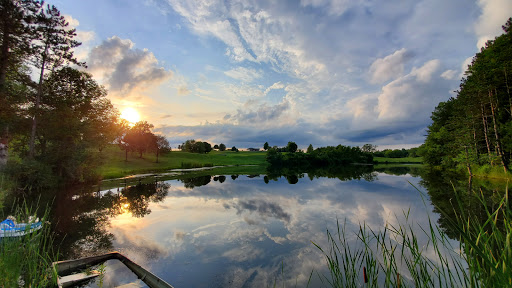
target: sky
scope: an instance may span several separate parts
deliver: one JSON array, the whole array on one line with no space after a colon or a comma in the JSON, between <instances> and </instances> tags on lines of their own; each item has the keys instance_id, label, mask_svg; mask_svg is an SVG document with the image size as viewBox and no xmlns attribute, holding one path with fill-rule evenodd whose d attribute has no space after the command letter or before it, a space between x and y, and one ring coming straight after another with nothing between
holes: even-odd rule
<instances>
[{"instance_id":1,"label":"sky","mask_svg":"<svg viewBox=\"0 0 512 288\"><path fill-rule=\"evenodd\" d=\"M284 146L290 141L296 142L300 148L342 145L357 146L369 143L385 148L408 148L418 146L424 141L431 114L439 102L454 96L464 72L473 57L486 42L502 33L501 27L512 14L512 0L390 0L386 1L368 0L243 0L239 1L221 0L55 0L47 2L55 5L77 31L77 39L83 43L76 51L77 58L87 62L87 71L108 90L108 97L121 112L128 108L135 109L142 119L155 125L154 132L166 136L174 148L188 139L241 148L261 148L266 141L272 146Z\"/></svg>"}]
</instances>

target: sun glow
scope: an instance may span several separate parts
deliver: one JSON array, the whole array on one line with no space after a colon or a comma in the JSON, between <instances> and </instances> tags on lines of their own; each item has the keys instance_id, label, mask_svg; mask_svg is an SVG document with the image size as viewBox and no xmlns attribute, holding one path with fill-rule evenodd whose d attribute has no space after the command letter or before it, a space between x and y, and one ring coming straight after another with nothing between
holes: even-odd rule
<instances>
[{"instance_id":1,"label":"sun glow","mask_svg":"<svg viewBox=\"0 0 512 288\"><path fill-rule=\"evenodd\" d=\"M128 107L122 110L120 117L128 121L133 124L134 124L140 120L140 116L138 112L138 111L131 107Z\"/></svg>"}]
</instances>

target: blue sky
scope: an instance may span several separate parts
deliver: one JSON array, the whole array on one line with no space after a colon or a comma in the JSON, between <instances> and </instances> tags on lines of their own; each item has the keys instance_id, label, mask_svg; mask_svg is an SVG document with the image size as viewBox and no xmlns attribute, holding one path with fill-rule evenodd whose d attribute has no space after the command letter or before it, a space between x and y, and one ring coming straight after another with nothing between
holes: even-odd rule
<instances>
[{"instance_id":1,"label":"blue sky","mask_svg":"<svg viewBox=\"0 0 512 288\"><path fill-rule=\"evenodd\" d=\"M174 147L188 139L207 141L213 144L224 143L229 147L262 147L267 140L270 145L284 146L289 141L295 141L302 149L311 144L315 147L340 144L353 146L371 143L383 148L417 146L423 142L432 111L439 102L447 100L459 86L463 70L485 41L501 34L501 27L511 15L512 0L437 0L411 1L395 0L383 1L363 0L239 1L217 0L91 0L87 1L55 0L49 3L56 5L78 32L78 38L83 44L75 53L88 63L88 70L109 92L109 97L120 111L128 107L136 108L142 119L155 124L155 132L165 135Z\"/></svg>"}]
</instances>

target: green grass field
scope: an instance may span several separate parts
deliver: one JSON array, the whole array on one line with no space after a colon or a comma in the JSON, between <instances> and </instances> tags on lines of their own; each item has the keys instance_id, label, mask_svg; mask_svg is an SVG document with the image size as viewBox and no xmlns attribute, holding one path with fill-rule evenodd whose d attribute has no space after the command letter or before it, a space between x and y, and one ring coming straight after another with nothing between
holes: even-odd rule
<instances>
[{"instance_id":1,"label":"green grass field","mask_svg":"<svg viewBox=\"0 0 512 288\"><path fill-rule=\"evenodd\" d=\"M257 165L266 166L265 157L266 152L252 152L212 151L207 154L192 153L177 151L173 151L159 157L159 163L156 163L156 156L152 153L145 153L142 158L138 158L138 153L128 153L128 161L125 161L125 153L116 146L112 146L105 149L100 155L103 164L98 169L98 173L105 179L117 178L132 174L163 171L171 169L179 169L184 166L191 167L239 165Z\"/></svg>"},{"instance_id":2,"label":"green grass field","mask_svg":"<svg viewBox=\"0 0 512 288\"><path fill-rule=\"evenodd\" d=\"M373 158L374 162L383 163L423 163L423 161L422 157L415 157L395 158L379 157L375 157Z\"/></svg>"}]
</instances>

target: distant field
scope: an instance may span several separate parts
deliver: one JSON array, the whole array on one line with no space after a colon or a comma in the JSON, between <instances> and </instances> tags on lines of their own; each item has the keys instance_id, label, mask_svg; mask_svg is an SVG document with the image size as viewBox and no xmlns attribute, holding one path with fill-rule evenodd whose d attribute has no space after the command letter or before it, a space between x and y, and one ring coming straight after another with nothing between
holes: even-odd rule
<instances>
[{"instance_id":1,"label":"distant field","mask_svg":"<svg viewBox=\"0 0 512 288\"><path fill-rule=\"evenodd\" d=\"M112 146L107 148L100 154L102 159L103 163L98 169L99 174L105 179L116 178L138 173L154 172L182 168L182 163L199 167L204 166L249 165L266 165L265 158L266 152L262 151L258 152L252 152L244 151L238 152L226 151L222 152L218 151L212 151L207 154L192 153L177 151L173 151L159 157L159 163L155 163L156 158L153 153L148 153L144 154L142 159L138 158L138 153L129 153L128 157L128 161L125 161L125 153L116 146Z\"/></svg>"},{"instance_id":2,"label":"distant field","mask_svg":"<svg viewBox=\"0 0 512 288\"><path fill-rule=\"evenodd\" d=\"M375 157L373 158L374 162L383 163L387 163L385 162L392 163L423 163L423 161L422 157L415 157L395 158L379 157Z\"/></svg>"}]
</instances>

